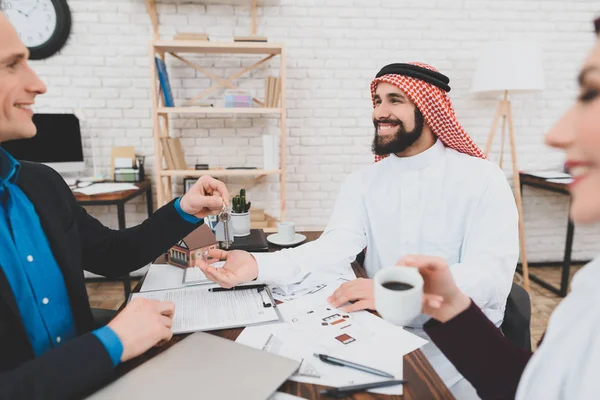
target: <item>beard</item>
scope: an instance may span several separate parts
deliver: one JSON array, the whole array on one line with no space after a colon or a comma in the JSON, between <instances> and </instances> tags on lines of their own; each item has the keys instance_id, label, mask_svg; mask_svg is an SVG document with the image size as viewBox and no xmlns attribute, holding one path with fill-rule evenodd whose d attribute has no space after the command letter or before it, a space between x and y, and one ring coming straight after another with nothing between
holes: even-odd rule
<instances>
[{"instance_id":1,"label":"beard","mask_svg":"<svg viewBox=\"0 0 600 400\"><path fill-rule=\"evenodd\" d=\"M376 155L385 156L394 153L400 153L412 146L422 135L424 126L424 117L416 106L414 112L415 127L411 131L407 131L402 121L395 119L386 119L374 120L375 132L374 139L372 145L372 150ZM395 137L388 141L384 141L386 138L379 136L377 132L379 124L390 124L398 126L398 130L395 135Z\"/></svg>"}]
</instances>

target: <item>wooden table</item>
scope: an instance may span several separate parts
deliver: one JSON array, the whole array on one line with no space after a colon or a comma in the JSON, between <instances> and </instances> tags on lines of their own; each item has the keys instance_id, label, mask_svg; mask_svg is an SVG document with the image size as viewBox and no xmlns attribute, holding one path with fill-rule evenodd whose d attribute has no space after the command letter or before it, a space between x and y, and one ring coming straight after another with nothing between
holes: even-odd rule
<instances>
[{"instance_id":1,"label":"wooden table","mask_svg":"<svg viewBox=\"0 0 600 400\"><path fill-rule=\"evenodd\" d=\"M403 357L404 378L410 382L404 386L404 394L400 396L393 396L374 394L365 392L346 398L351 399L403 399L407 400L420 399L455 399L420 350L417 350ZM320 390L327 388L323 386L295 382L287 380L278 390L308 399L321 399ZM188 335L177 335L167 344L158 348L154 348L137 358L121 365L117 369L117 374L122 375L155 356L186 337ZM230 329L208 332L218 336L232 340L236 339L243 329ZM307 236L307 242L317 239L323 232L301 232ZM359 277L366 277L364 270L355 262L353 268ZM280 250L279 247L269 244L269 252ZM143 280L133 290L138 292ZM198 398L201 398L201 387L199 387Z\"/></svg>"},{"instance_id":2,"label":"wooden table","mask_svg":"<svg viewBox=\"0 0 600 400\"><path fill-rule=\"evenodd\" d=\"M118 227L120 231L126 228L125 211L125 204L131 200L143 194L147 195L146 196L148 218L152 215L153 211L151 182L148 180L133 183L139 188L135 189L111 193L92 195L87 195L77 192L73 192L78 203L83 206L94 206L98 205L109 206L115 205L117 207L118 219ZM128 298L131 291L131 283L129 274L123 277L124 285L125 298Z\"/></svg>"},{"instance_id":3,"label":"wooden table","mask_svg":"<svg viewBox=\"0 0 600 400\"><path fill-rule=\"evenodd\" d=\"M557 288L534 274L529 273L530 279L546 289L562 297L566 297L569 284L572 248L574 233L574 225L569 216L567 223L567 228L564 254L562 264L562 268L560 288ZM521 194L525 185L570 196L567 183L550 182L543 178L525 173L524 171L519 173L521 189Z\"/></svg>"}]
</instances>

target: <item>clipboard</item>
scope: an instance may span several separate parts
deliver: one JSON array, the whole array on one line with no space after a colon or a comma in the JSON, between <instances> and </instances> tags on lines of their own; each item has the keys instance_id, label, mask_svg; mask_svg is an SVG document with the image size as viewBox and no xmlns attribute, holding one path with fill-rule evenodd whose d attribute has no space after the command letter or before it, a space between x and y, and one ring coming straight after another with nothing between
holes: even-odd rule
<instances>
[{"instance_id":1,"label":"clipboard","mask_svg":"<svg viewBox=\"0 0 600 400\"><path fill-rule=\"evenodd\" d=\"M282 317L267 285L255 285L250 289L244 289L242 285L234 290L210 291L206 285L196 285L170 289L134 293L130 295L129 301L139 297L164 301L173 301L176 308L172 329L174 334L180 334L201 331L210 331L214 330L236 328L283 321Z\"/></svg>"}]
</instances>

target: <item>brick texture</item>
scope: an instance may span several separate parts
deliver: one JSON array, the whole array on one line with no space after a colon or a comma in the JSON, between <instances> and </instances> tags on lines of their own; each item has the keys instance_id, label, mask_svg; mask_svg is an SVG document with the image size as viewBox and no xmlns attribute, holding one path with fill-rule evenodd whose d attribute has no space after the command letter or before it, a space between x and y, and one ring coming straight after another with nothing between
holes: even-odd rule
<instances>
[{"instance_id":1,"label":"brick texture","mask_svg":"<svg viewBox=\"0 0 600 400\"><path fill-rule=\"evenodd\" d=\"M371 162L370 144L373 133L368 85L375 73L386 63L419 60L432 64L451 78L451 95L460 121L478 144L483 146L490 128L497 98L468 92L480 48L486 41L496 39L534 39L541 43L544 53L546 90L537 94L516 95L512 98L520 167L527 170L560 167L564 156L543 146L543 134L573 101L577 92L575 76L589 49L593 46L592 20L599 12L597 3L590 1L521 0L517 1L367 0L281 0L279 5L259 8L259 34L288 46L287 218L295 221L300 229L324 227L341 183L349 173ZM138 154L147 156L147 169L151 174L155 163L151 127L148 44L152 29L142 0L69 0L73 15L73 31L68 43L58 56L31 63L50 88L38 101L38 112L71 112L80 108L87 117L82 123L88 175L92 172L92 140L95 145L96 163L101 172L108 172L111 146L134 145ZM262 165L261 134L279 132L276 117L241 117L228 119L218 118L174 117L171 122L175 135L183 137L188 165L201 162L216 165ZM209 33L211 40L230 40L233 35L249 35L251 27L249 6L204 4L200 1L159 1L161 35L166 39L180 31ZM525 188L524 203L528 255L531 261L559 260L562 256L568 205L566 197ZM194 96L211 84L209 79L172 58L168 61L173 89L178 101ZM220 77L227 77L258 60L251 56L239 57L189 57ZM278 183L273 176L249 190L254 204L278 215ZM588 259L599 250L600 230L596 227L577 227L573 258ZM269 73L277 75L278 62L271 62L236 83L262 98L264 79ZM145 218L145 206L142 199L127 206L128 225L138 224ZM109 226L116 227L116 210L96 206L88 210ZM233 190L244 184L238 179L227 181ZM182 192L182 180L176 182L175 193ZM510 158L506 158L505 169L510 177ZM222 90L211 101L220 102ZM498 155L498 140L493 154Z\"/></svg>"}]
</instances>

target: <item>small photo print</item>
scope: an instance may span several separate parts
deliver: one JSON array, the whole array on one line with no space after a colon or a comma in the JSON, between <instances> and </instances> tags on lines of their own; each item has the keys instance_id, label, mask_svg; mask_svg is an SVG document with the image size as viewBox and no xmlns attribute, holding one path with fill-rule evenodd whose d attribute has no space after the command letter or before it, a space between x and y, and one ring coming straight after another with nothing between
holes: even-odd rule
<instances>
[{"instance_id":1,"label":"small photo print","mask_svg":"<svg viewBox=\"0 0 600 400\"><path fill-rule=\"evenodd\" d=\"M188 192L196 182L199 179L197 178L184 178L184 182L183 180L184 186L184 194Z\"/></svg>"},{"instance_id":2,"label":"small photo print","mask_svg":"<svg viewBox=\"0 0 600 400\"><path fill-rule=\"evenodd\" d=\"M355 339L349 335L347 334L341 334L343 335L336 336L335 339L345 345L349 344L355 341Z\"/></svg>"}]
</instances>

